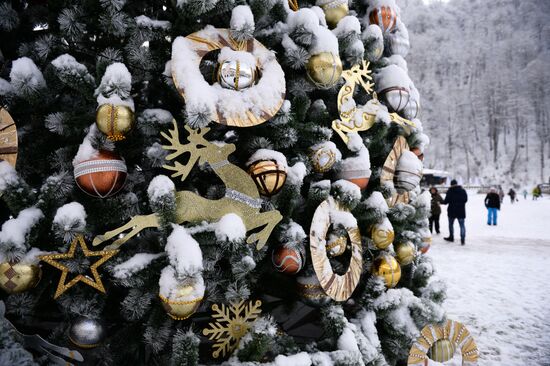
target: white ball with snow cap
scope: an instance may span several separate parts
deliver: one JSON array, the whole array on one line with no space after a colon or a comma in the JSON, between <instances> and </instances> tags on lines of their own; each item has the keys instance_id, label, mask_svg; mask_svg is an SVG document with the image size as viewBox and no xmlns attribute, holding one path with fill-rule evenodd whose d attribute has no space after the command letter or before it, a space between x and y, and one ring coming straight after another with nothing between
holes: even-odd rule
<instances>
[{"instance_id":1,"label":"white ball with snow cap","mask_svg":"<svg viewBox=\"0 0 550 366\"><path fill-rule=\"evenodd\" d=\"M394 185L396 189L400 194L411 191L418 186L422 177L422 173L423 167L422 163L414 153L410 151L404 151L400 157L397 164L394 179Z\"/></svg>"}]
</instances>

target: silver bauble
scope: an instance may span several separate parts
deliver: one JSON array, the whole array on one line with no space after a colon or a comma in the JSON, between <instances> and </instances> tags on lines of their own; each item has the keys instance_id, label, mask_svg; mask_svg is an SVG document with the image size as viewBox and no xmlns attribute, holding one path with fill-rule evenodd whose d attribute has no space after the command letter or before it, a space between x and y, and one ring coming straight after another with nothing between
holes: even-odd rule
<instances>
[{"instance_id":1,"label":"silver bauble","mask_svg":"<svg viewBox=\"0 0 550 366\"><path fill-rule=\"evenodd\" d=\"M410 97L410 93L406 88L402 87L398 87L394 87L388 88L379 93L381 93L384 99L384 100L391 111L395 112L399 112L403 110L406 106L408 102Z\"/></svg>"},{"instance_id":2,"label":"silver bauble","mask_svg":"<svg viewBox=\"0 0 550 366\"><path fill-rule=\"evenodd\" d=\"M72 343L81 348L94 348L101 344L105 336L105 327L97 320L85 317L78 317L72 324L69 330L69 338Z\"/></svg>"},{"instance_id":3,"label":"silver bauble","mask_svg":"<svg viewBox=\"0 0 550 366\"><path fill-rule=\"evenodd\" d=\"M218 71L218 81L222 87L229 89L238 90L249 88L255 83L257 75L255 65L249 65L246 63L241 62L237 60L221 61Z\"/></svg>"}]
</instances>

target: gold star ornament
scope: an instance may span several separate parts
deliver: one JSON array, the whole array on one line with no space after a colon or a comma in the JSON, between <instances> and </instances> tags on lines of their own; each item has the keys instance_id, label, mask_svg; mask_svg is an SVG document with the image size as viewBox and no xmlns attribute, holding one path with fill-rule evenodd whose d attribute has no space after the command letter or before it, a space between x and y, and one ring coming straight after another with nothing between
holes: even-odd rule
<instances>
[{"instance_id":1,"label":"gold star ornament","mask_svg":"<svg viewBox=\"0 0 550 366\"><path fill-rule=\"evenodd\" d=\"M40 260L41 260L58 269L62 272L54 298L55 300L67 290L79 282L82 282L90 286L103 293L106 292L97 269L101 265L118 253L118 250L114 250L92 251L88 250L87 246L84 240L83 236L77 236L71 244L68 253L53 254L40 256ZM97 261L90 266L90 271L93 277L93 279L86 275L79 274L71 280L66 282L69 272L69 268L58 261L61 260L75 258L76 249L79 244L85 257L100 257Z\"/></svg>"}]
</instances>

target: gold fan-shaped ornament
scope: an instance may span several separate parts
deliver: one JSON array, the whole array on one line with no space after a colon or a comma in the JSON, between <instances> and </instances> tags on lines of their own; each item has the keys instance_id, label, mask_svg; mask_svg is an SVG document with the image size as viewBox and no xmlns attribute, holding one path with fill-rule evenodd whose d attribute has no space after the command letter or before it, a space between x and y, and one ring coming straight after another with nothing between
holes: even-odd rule
<instances>
[{"instance_id":1,"label":"gold fan-shaped ornament","mask_svg":"<svg viewBox=\"0 0 550 366\"><path fill-rule=\"evenodd\" d=\"M422 329L420 335L414 343L410 350L407 364L411 366L416 365L424 365L428 359L428 354L431 349L432 356L435 352L434 347L438 341L449 341L452 349L460 350L462 357L462 365L467 366L471 366L476 365L479 357L479 351L473 338L467 328L461 323L452 320L448 320L442 325L435 325L429 324ZM451 353L450 358L453 356Z\"/></svg>"},{"instance_id":2,"label":"gold fan-shaped ornament","mask_svg":"<svg viewBox=\"0 0 550 366\"><path fill-rule=\"evenodd\" d=\"M15 123L13 119L6 109L0 107L0 161L5 160L15 168L17 158L18 146L18 142L17 131Z\"/></svg>"}]
</instances>

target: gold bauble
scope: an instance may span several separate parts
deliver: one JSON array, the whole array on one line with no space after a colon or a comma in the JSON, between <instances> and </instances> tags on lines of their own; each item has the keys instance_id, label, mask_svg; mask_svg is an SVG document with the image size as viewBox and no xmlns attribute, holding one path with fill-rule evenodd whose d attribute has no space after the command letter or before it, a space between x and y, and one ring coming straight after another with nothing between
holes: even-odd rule
<instances>
[{"instance_id":1,"label":"gold bauble","mask_svg":"<svg viewBox=\"0 0 550 366\"><path fill-rule=\"evenodd\" d=\"M336 55L330 52L322 52L311 56L306 66L307 74L310 80L319 88L326 89L336 85L340 78L343 70L341 61L338 55Z\"/></svg>"},{"instance_id":2,"label":"gold bauble","mask_svg":"<svg viewBox=\"0 0 550 366\"><path fill-rule=\"evenodd\" d=\"M326 248L328 253L329 258L330 257L334 257L342 255L346 250L348 241L347 236L335 236L330 238L327 242Z\"/></svg>"},{"instance_id":3,"label":"gold bauble","mask_svg":"<svg viewBox=\"0 0 550 366\"><path fill-rule=\"evenodd\" d=\"M330 28L335 28L339 21L343 18L349 14L349 9L347 0L334 0L326 3L327 4L320 5L324 12L326 21Z\"/></svg>"},{"instance_id":4,"label":"gold bauble","mask_svg":"<svg viewBox=\"0 0 550 366\"><path fill-rule=\"evenodd\" d=\"M9 294L20 293L35 287L41 279L41 268L37 265L15 263L13 262L2 262L0 265L0 287Z\"/></svg>"},{"instance_id":5,"label":"gold bauble","mask_svg":"<svg viewBox=\"0 0 550 366\"><path fill-rule=\"evenodd\" d=\"M160 299L162 300L163 306L166 311L170 317L176 320L184 320L188 318L193 315L198 308L203 298L202 297L194 298L190 298L194 290L194 287L190 285L186 285L179 288L176 293L175 299L186 299L184 300L172 300L165 297L159 294Z\"/></svg>"},{"instance_id":6,"label":"gold bauble","mask_svg":"<svg viewBox=\"0 0 550 366\"><path fill-rule=\"evenodd\" d=\"M428 353L428 357L434 361L442 363L447 361L451 359L455 352L455 346L450 340L446 339L440 339L435 342L431 347Z\"/></svg>"},{"instance_id":7,"label":"gold bauble","mask_svg":"<svg viewBox=\"0 0 550 366\"><path fill-rule=\"evenodd\" d=\"M396 255L396 259L400 265L404 266L412 263L416 255L416 249L414 245L410 242L405 242L401 243L398 243L394 245Z\"/></svg>"},{"instance_id":8,"label":"gold bauble","mask_svg":"<svg viewBox=\"0 0 550 366\"><path fill-rule=\"evenodd\" d=\"M396 286L400 279L401 275L401 269L399 264L394 257L384 254L376 258L372 266L371 272L375 275L383 278L387 287L392 288Z\"/></svg>"},{"instance_id":9,"label":"gold bauble","mask_svg":"<svg viewBox=\"0 0 550 366\"><path fill-rule=\"evenodd\" d=\"M121 105L103 104L97 109L96 118L96 124L99 130L107 136L111 141L119 141L125 139L125 135L131 130L134 124L134 112L127 106Z\"/></svg>"},{"instance_id":10,"label":"gold bauble","mask_svg":"<svg viewBox=\"0 0 550 366\"><path fill-rule=\"evenodd\" d=\"M298 294L301 298L302 302L314 307L320 307L329 303L331 299L327 295L323 289L316 275L310 276L301 276L296 278L296 290Z\"/></svg>"},{"instance_id":11,"label":"gold bauble","mask_svg":"<svg viewBox=\"0 0 550 366\"><path fill-rule=\"evenodd\" d=\"M287 177L286 168L277 164L276 160L261 160L251 164L248 168L248 172L253 179L261 195L267 196L271 196L277 193L282 189Z\"/></svg>"},{"instance_id":12,"label":"gold bauble","mask_svg":"<svg viewBox=\"0 0 550 366\"><path fill-rule=\"evenodd\" d=\"M371 238L373 241L376 248L380 249L384 249L388 247L392 243L394 239L394 231L392 226L389 220L385 219L382 223L376 224L372 227L371 234Z\"/></svg>"}]
</instances>

